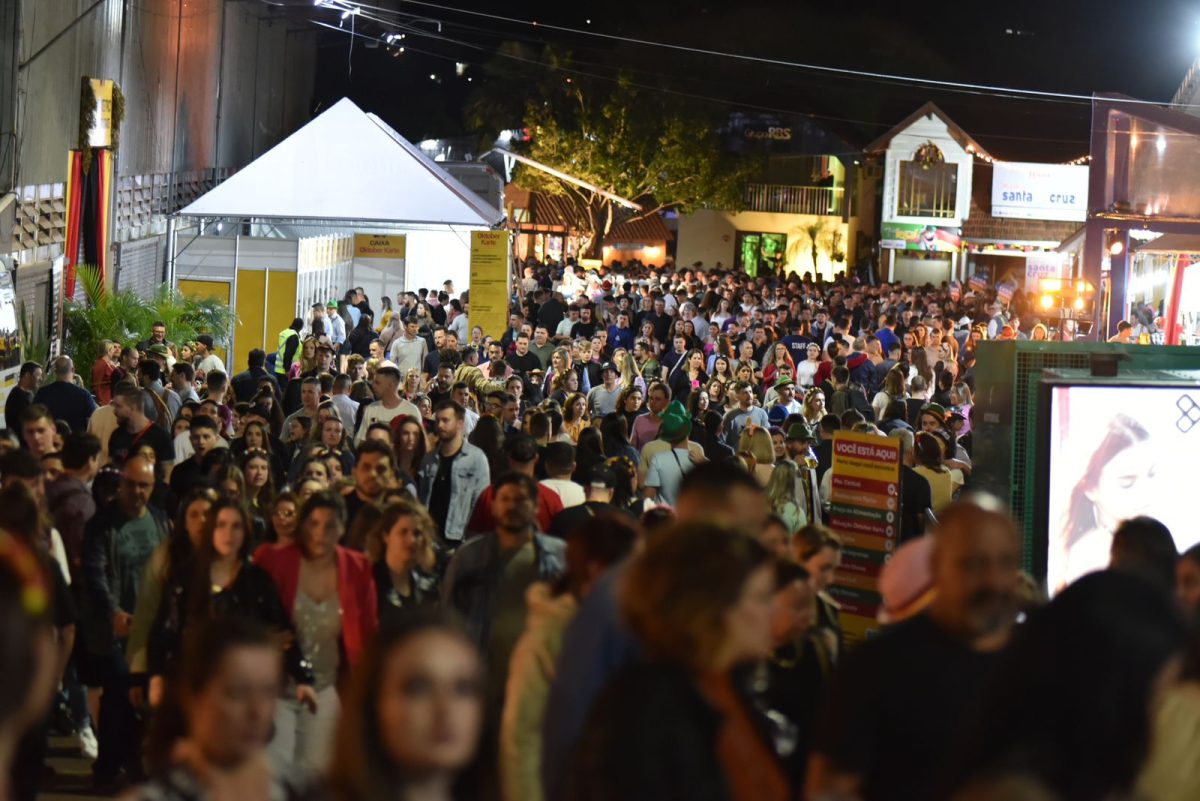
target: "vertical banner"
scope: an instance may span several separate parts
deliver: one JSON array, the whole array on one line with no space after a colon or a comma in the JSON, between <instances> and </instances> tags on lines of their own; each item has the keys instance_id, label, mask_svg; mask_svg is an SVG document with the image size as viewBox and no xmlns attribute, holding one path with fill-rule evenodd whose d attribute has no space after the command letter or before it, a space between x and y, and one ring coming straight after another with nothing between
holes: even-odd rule
<instances>
[{"instance_id":1,"label":"vertical banner","mask_svg":"<svg viewBox=\"0 0 1200 801\"><path fill-rule=\"evenodd\" d=\"M879 574L897 547L901 523L900 512L900 441L876 435L837 432L834 439L830 513L831 525L844 542L842 564L828 593L841 605L841 622L848 642L854 643L878 632L877 614L881 603L878 587Z\"/></svg>"},{"instance_id":2,"label":"vertical banner","mask_svg":"<svg viewBox=\"0 0 1200 801\"><path fill-rule=\"evenodd\" d=\"M508 323L508 305L510 294L509 244L509 232L502 230L471 231L468 324L472 327L479 325L485 334L500 339Z\"/></svg>"},{"instance_id":3,"label":"vertical banner","mask_svg":"<svg viewBox=\"0 0 1200 801\"><path fill-rule=\"evenodd\" d=\"M406 289L406 270L407 240L404 234L368 234L356 233L353 238L353 286L362 286L378 315L383 313L382 304L377 300L384 296L393 298ZM376 329L380 328L381 319L376 318L373 323ZM323 263L333 261L327 257Z\"/></svg>"}]
</instances>

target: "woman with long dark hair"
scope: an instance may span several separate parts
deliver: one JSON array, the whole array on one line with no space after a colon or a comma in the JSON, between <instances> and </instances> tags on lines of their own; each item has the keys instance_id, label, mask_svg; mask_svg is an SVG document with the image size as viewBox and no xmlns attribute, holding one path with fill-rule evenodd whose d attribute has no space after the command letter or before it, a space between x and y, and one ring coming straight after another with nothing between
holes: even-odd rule
<instances>
[{"instance_id":1,"label":"woman with long dark hair","mask_svg":"<svg viewBox=\"0 0 1200 801\"><path fill-rule=\"evenodd\" d=\"M424 427L420 421L408 416L400 416L392 420L391 426L393 433L393 448L396 455L396 470L406 483L411 483L416 474L427 451L427 440Z\"/></svg>"},{"instance_id":2,"label":"woman with long dark hair","mask_svg":"<svg viewBox=\"0 0 1200 801\"><path fill-rule=\"evenodd\" d=\"M637 451L632 446L628 438L628 430L625 417L620 414L610 414L601 418L599 429L602 441L604 455L608 458L623 456L630 458L636 461L638 457Z\"/></svg>"},{"instance_id":3,"label":"woman with long dark hair","mask_svg":"<svg viewBox=\"0 0 1200 801\"><path fill-rule=\"evenodd\" d=\"M166 585L147 649L147 669L151 677L165 676L169 681L178 669L182 644L190 627L203 621L234 617L253 620L285 637L287 644L284 650L287 673L294 681L296 702L316 706L312 669L295 637L295 631L280 601L279 594L267 573L250 561L253 521L245 506L238 500L220 499L209 510L201 543L186 573L174 583Z\"/></svg>"},{"instance_id":4,"label":"woman with long dark hair","mask_svg":"<svg viewBox=\"0 0 1200 801\"><path fill-rule=\"evenodd\" d=\"M704 354L699 349L691 349L684 355L679 366L671 373L668 383L672 393L672 398L684 403L690 394L702 388L710 379L704 368L705 361Z\"/></svg>"},{"instance_id":5,"label":"woman with long dark hair","mask_svg":"<svg viewBox=\"0 0 1200 801\"><path fill-rule=\"evenodd\" d=\"M358 354L365 359L370 357L370 344L377 336L373 326L373 321L371 315L363 313L360 317L358 323L348 335L346 344L349 349L349 353Z\"/></svg>"},{"instance_id":6,"label":"woman with long dark hair","mask_svg":"<svg viewBox=\"0 0 1200 801\"><path fill-rule=\"evenodd\" d=\"M483 415L478 421L468 439L468 443L482 450L488 461L491 475L498 476L509 470L503 448L505 438L502 426L497 419L489 415Z\"/></svg>"},{"instance_id":7,"label":"woman with long dark hair","mask_svg":"<svg viewBox=\"0 0 1200 801\"><path fill-rule=\"evenodd\" d=\"M644 412L645 390L635 386L623 390L619 395L616 406L616 413L625 419L627 430L631 432L634 420Z\"/></svg>"},{"instance_id":8,"label":"woman with long dark hair","mask_svg":"<svg viewBox=\"0 0 1200 801\"><path fill-rule=\"evenodd\" d=\"M423 799L427 801L454 801L457 781L475 755L483 728L483 664L473 644L453 620L436 611L414 612L398 624L385 628L369 647L347 694L346 711L338 727L336 751L327 783L333 801L380 801L384 799Z\"/></svg>"},{"instance_id":9,"label":"woman with long dark hair","mask_svg":"<svg viewBox=\"0 0 1200 801\"><path fill-rule=\"evenodd\" d=\"M218 494L212 489L200 488L191 491L180 504L168 540L157 547L147 563L138 592L126 653L131 674L149 677L149 703L157 707L162 697L162 683L161 674L156 678L150 675L148 648L152 634L158 626L165 591L170 592L189 584L196 555L203 546L212 507L218 500Z\"/></svg>"},{"instance_id":10,"label":"woman with long dark hair","mask_svg":"<svg viewBox=\"0 0 1200 801\"><path fill-rule=\"evenodd\" d=\"M1048 577L1056 590L1087 573L1107 566L1112 543L1112 533L1122 520L1154 512L1149 488L1155 478L1157 457L1146 427L1125 414L1116 414L1109 423L1102 438L1092 454L1080 478L1071 492L1069 506L1058 536L1052 539L1050 547L1060 553L1063 566L1061 575Z\"/></svg>"},{"instance_id":11,"label":"woman with long dark hair","mask_svg":"<svg viewBox=\"0 0 1200 801\"><path fill-rule=\"evenodd\" d=\"M572 475L572 480L581 485L585 483L593 466L602 463L606 460L603 448L603 440L600 432L597 428L589 426L581 431L576 449L576 468Z\"/></svg>"}]
</instances>

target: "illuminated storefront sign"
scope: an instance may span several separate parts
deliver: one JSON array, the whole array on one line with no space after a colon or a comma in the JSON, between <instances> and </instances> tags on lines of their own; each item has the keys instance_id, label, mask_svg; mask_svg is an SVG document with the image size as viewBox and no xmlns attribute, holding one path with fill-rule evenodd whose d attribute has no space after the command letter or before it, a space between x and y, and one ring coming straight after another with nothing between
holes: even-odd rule
<instances>
[{"instance_id":1,"label":"illuminated storefront sign","mask_svg":"<svg viewBox=\"0 0 1200 801\"><path fill-rule=\"evenodd\" d=\"M1003 217L1081 222L1086 221L1089 167L1083 166L1050 164L997 162L993 164L992 216Z\"/></svg>"}]
</instances>

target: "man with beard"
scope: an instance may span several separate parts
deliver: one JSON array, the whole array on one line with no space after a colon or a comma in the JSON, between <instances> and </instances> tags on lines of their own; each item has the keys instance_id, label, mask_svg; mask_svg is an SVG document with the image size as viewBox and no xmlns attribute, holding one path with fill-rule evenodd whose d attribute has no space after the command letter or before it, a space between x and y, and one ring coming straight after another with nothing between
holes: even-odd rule
<instances>
[{"instance_id":1,"label":"man with beard","mask_svg":"<svg viewBox=\"0 0 1200 801\"><path fill-rule=\"evenodd\" d=\"M926 612L888 629L854 649L835 675L830 700L809 767L807 797L859 798L863 801L920 801L934 797L941 765L961 734L960 723L997 665L1000 653L1007 644L1018 612L1017 593L1020 580L1020 544L1017 529L1008 514L992 498L980 497L947 506L935 531L933 563L935 597Z\"/></svg>"}]
</instances>

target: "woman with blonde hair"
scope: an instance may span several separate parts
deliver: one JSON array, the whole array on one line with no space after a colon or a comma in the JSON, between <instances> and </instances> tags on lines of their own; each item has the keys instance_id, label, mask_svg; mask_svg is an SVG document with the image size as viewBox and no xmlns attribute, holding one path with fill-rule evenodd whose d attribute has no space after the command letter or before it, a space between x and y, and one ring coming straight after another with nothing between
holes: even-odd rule
<instances>
[{"instance_id":1,"label":"woman with blonde hair","mask_svg":"<svg viewBox=\"0 0 1200 801\"><path fill-rule=\"evenodd\" d=\"M644 396L646 383L636 362L625 348L618 348L613 351L612 361L617 368L619 373L618 384L623 391L633 388L640 388Z\"/></svg>"},{"instance_id":2,"label":"woman with blonde hair","mask_svg":"<svg viewBox=\"0 0 1200 801\"><path fill-rule=\"evenodd\" d=\"M405 376L404 384L400 393L403 398L410 400L423 392L423 381L420 371L416 368L409 368Z\"/></svg>"},{"instance_id":3,"label":"woman with blonde hair","mask_svg":"<svg viewBox=\"0 0 1200 801\"><path fill-rule=\"evenodd\" d=\"M766 485L765 490L773 512L784 522L789 536L809 522L805 516L804 505L797 496L797 490L799 474L799 467L793 460L785 458L777 462L769 480Z\"/></svg>"},{"instance_id":4,"label":"woman with blonde hair","mask_svg":"<svg viewBox=\"0 0 1200 801\"><path fill-rule=\"evenodd\" d=\"M578 442L580 433L591 424L587 409L587 399L582 393L576 392L567 397L563 407L563 422L562 429L563 433L569 436L573 442Z\"/></svg>"},{"instance_id":5,"label":"woman with blonde hair","mask_svg":"<svg viewBox=\"0 0 1200 801\"><path fill-rule=\"evenodd\" d=\"M806 422L810 427L818 425L821 419L826 414L825 395L822 389L818 387L812 387L805 393L803 401L803 409L802 413Z\"/></svg>"},{"instance_id":6,"label":"woman with blonde hair","mask_svg":"<svg viewBox=\"0 0 1200 801\"><path fill-rule=\"evenodd\" d=\"M92 367L92 390L96 397L99 405L103 406L108 405L112 397L112 379L113 373L119 365L119 358L121 347L119 343L106 339L101 341L99 355ZM11 425L15 425L16 421L9 421Z\"/></svg>"},{"instance_id":7,"label":"woman with blonde hair","mask_svg":"<svg viewBox=\"0 0 1200 801\"><path fill-rule=\"evenodd\" d=\"M775 468L774 446L768 430L756 425L749 425L741 433L738 444L738 452L748 452L754 459L753 473L761 485L765 487L768 483Z\"/></svg>"}]
</instances>

